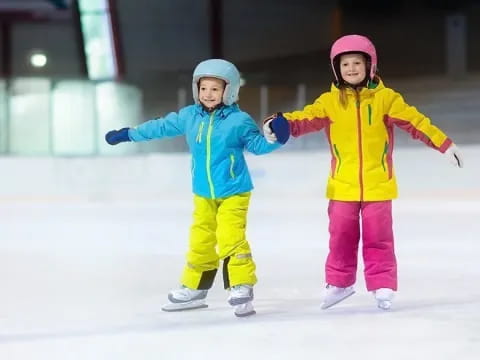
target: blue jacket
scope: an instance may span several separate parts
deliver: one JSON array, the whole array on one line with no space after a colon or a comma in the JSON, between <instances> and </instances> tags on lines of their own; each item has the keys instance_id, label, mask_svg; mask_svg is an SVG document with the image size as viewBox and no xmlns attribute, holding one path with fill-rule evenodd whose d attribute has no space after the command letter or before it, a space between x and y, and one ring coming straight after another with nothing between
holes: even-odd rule
<instances>
[{"instance_id":1,"label":"blue jacket","mask_svg":"<svg viewBox=\"0 0 480 360\"><path fill-rule=\"evenodd\" d=\"M128 135L131 140L136 142L175 136L185 135L192 156L191 167L193 192L200 196L213 199L226 197L252 190L253 186L251 178L244 156L244 149L254 154L266 154L280 147L279 143L269 144L260 132L258 127L252 118L246 113L240 110L237 104L224 106L210 113L205 110L201 105L192 105L184 107L177 113L169 113L165 117L150 120L134 128L129 129Z\"/></svg>"}]
</instances>

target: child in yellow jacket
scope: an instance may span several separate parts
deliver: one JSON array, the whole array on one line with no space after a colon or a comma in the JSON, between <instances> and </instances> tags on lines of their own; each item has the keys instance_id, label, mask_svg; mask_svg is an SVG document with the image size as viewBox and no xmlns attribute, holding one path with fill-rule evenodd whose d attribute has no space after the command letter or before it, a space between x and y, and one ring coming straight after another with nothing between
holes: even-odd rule
<instances>
[{"instance_id":1,"label":"child in yellow jacket","mask_svg":"<svg viewBox=\"0 0 480 360\"><path fill-rule=\"evenodd\" d=\"M397 289L397 268L394 247L391 200L397 197L397 186L393 165L394 126L398 126L409 133L415 139L419 139L428 146L445 154L452 163L459 167L463 166L462 156L450 138L414 107L407 104L399 93L385 86L380 78L376 75L377 63L376 49L369 39L360 35L348 35L340 38L333 44L330 55L331 65L335 79L330 91L326 92L302 110L273 115L265 120L264 131L267 140L274 142L277 138L270 125L272 120L282 116L288 120L291 135L296 137L325 129L332 156L326 194L330 200L328 209L330 238L329 243L329 253L325 265L327 288L322 308L328 308L353 294L356 279L358 246L361 235L365 278L367 290L373 292L378 306L383 309L390 308L394 293Z\"/></svg>"}]
</instances>

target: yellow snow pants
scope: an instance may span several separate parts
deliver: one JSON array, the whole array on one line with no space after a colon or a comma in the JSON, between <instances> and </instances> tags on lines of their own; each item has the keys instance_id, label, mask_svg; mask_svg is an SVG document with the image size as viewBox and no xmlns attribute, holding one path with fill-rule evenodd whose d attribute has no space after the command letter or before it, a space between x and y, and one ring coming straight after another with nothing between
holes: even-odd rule
<instances>
[{"instance_id":1,"label":"yellow snow pants","mask_svg":"<svg viewBox=\"0 0 480 360\"><path fill-rule=\"evenodd\" d=\"M223 277L225 290L235 285L246 284L254 285L257 281L255 273L256 266L252 258L250 246L246 239L246 221L251 193L247 192L224 198L210 199L194 195L194 202L193 223L190 230L189 249L186 257L187 261L181 280L182 285L195 289L210 289L213 283L221 259L223 261Z\"/></svg>"}]
</instances>

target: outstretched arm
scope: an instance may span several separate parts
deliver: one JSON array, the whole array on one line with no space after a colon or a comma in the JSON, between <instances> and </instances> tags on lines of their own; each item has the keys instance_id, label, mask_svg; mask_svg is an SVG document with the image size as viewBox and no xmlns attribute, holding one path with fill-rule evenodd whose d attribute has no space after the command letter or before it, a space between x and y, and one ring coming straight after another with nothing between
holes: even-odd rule
<instances>
[{"instance_id":1,"label":"outstretched arm","mask_svg":"<svg viewBox=\"0 0 480 360\"><path fill-rule=\"evenodd\" d=\"M323 95L316 99L314 103L306 106L301 110L283 113L283 116L288 120L290 127L290 132L292 136L297 137L313 132L320 131L330 123L330 120L326 113L323 100L325 95Z\"/></svg>"},{"instance_id":2,"label":"outstretched arm","mask_svg":"<svg viewBox=\"0 0 480 360\"><path fill-rule=\"evenodd\" d=\"M257 155L265 154L277 149L283 144L276 140L272 141L269 140L265 134L265 138L260 132L260 130L252 118L249 117L244 128L242 132L242 139L245 145L245 148L250 152Z\"/></svg>"},{"instance_id":3,"label":"outstretched arm","mask_svg":"<svg viewBox=\"0 0 480 360\"><path fill-rule=\"evenodd\" d=\"M385 118L387 124L394 124L410 134L413 139L417 139L423 142L428 146L444 153L451 163L459 167L463 167L463 158L458 148L448 136L440 129L431 123L431 120L426 116L418 111L415 107L408 105L400 94L394 92L388 113Z\"/></svg>"},{"instance_id":4,"label":"outstretched arm","mask_svg":"<svg viewBox=\"0 0 480 360\"><path fill-rule=\"evenodd\" d=\"M137 142L142 141L146 141L154 139L159 139L165 137L173 137L185 134L185 123L180 114L172 112L163 118L159 118L151 120L137 126L137 127L129 129L129 136L131 140Z\"/></svg>"},{"instance_id":5,"label":"outstretched arm","mask_svg":"<svg viewBox=\"0 0 480 360\"><path fill-rule=\"evenodd\" d=\"M185 122L180 113L173 113L173 112L162 118L153 119L143 123L134 128L123 128L119 130L113 130L108 132L105 137L106 141L111 145L115 145L121 142L134 141L134 142L147 141L154 139L157 139L165 137L172 137L185 134Z\"/></svg>"},{"instance_id":6,"label":"outstretched arm","mask_svg":"<svg viewBox=\"0 0 480 360\"><path fill-rule=\"evenodd\" d=\"M433 125L428 117L418 111L415 107L408 105L400 94L394 93L385 121L389 124L394 124L410 134L413 139L417 139L423 142L428 146L433 148L443 153L447 150L452 143L452 140L442 131L437 127Z\"/></svg>"}]
</instances>

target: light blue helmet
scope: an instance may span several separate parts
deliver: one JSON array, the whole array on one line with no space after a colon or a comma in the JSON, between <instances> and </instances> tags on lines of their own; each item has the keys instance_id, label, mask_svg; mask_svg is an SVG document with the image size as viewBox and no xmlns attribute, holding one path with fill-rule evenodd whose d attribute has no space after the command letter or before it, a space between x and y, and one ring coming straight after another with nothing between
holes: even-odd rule
<instances>
[{"instance_id":1,"label":"light blue helmet","mask_svg":"<svg viewBox=\"0 0 480 360\"><path fill-rule=\"evenodd\" d=\"M201 78L206 77L212 77L220 79L226 82L226 86L223 95L223 103L226 105L231 105L237 101L241 82L240 78L240 74L234 64L222 59L209 59L198 64L194 70L192 82L192 91L194 100L196 104L199 104L198 89L198 83Z\"/></svg>"}]
</instances>

